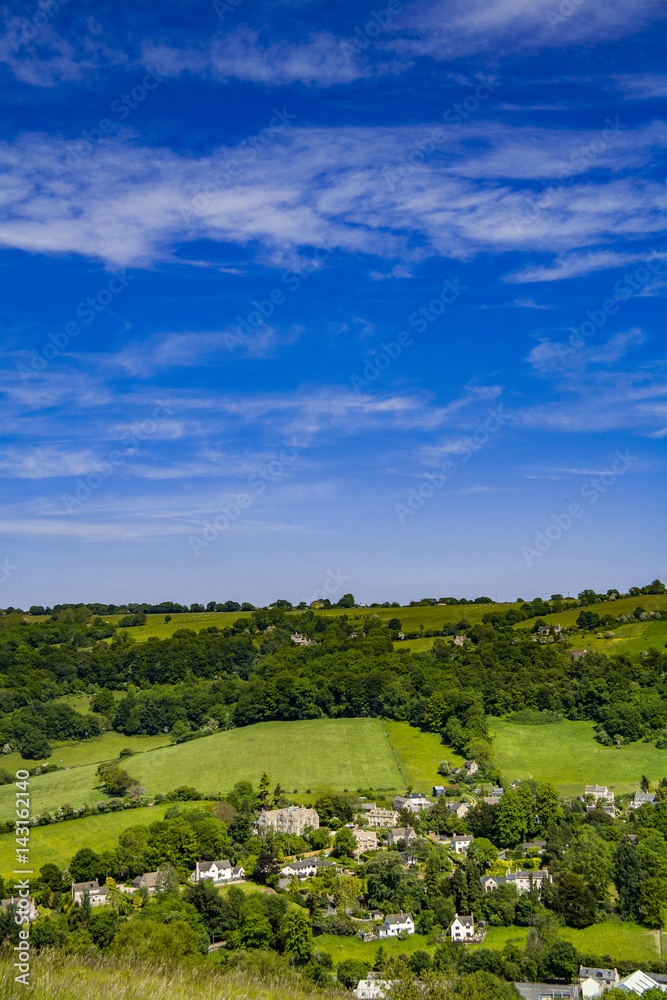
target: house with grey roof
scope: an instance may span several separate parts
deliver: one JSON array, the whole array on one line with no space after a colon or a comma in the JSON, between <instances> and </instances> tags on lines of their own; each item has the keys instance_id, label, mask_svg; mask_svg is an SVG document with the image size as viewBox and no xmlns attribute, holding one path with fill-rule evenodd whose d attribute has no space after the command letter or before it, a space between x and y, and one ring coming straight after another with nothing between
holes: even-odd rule
<instances>
[{"instance_id":1,"label":"house with grey roof","mask_svg":"<svg viewBox=\"0 0 667 1000\"><path fill-rule=\"evenodd\" d=\"M245 874L243 867L236 867L232 866L229 860L224 859L222 860L207 862L197 862L195 869L190 876L190 881L197 882L203 879L209 879L216 883L223 883L243 878Z\"/></svg>"},{"instance_id":2,"label":"house with grey roof","mask_svg":"<svg viewBox=\"0 0 667 1000\"><path fill-rule=\"evenodd\" d=\"M402 842L408 844L418 838L415 831L412 827L408 826L404 828L396 828L388 830L387 844L390 846L397 846Z\"/></svg>"},{"instance_id":3,"label":"house with grey roof","mask_svg":"<svg viewBox=\"0 0 667 1000\"><path fill-rule=\"evenodd\" d=\"M156 871L144 873L132 880L132 885L135 889L146 888L151 895L157 891L161 874L159 870Z\"/></svg>"},{"instance_id":4,"label":"house with grey roof","mask_svg":"<svg viewBox=\"0 0 667 1000\"><path fill-rule=\"evenodd\" d=\"M527 892L533 887L540 891L544 882L551 880L547 869L540 870L518 870L514 872L508 871L505 876L487 874L480 879L485 892L491 892L502 884L514 885L519 893Z\"/></svg>"},{"instance_id":5,"label":"house with grey roof","mask_svg":"<svg viewBox=\"0 0 667 1000\"><path fill-rule=\"evenodd\" d=\"M281 873L288 878L297 877L297 879L302 880L313 877L318 874L319 870L335 867L335 862L331 860L318 857L314 857L298 861L293 861L289 862L281 869Z\"/></svg>"},{"instance_id":6,"label":"house with grey roof","mask_svg":"<svg viewBox=\"0 0 667 1000\"><path fill-rule=\"evenodd\" d=\"M579 995L579 988L578 984L567 985L559 984L514 982L514 986L524 1000L575 1000Z\"/></svg>"},{"instance_id":7,"label":"house with grey roof","mask_svg":"<svg viewBox=\"0 0 667 1000\"><path fill-rule=\"evenodd\" d=\"M639 791L635 791L634 798L629 804L629 808L634 810L640 808L642 805L647 804L655 806L656 800L656 794L654 793Z\"/></svg>"},{"instance_id":8,"label":"house with grey roof","mask_svg":"<svg viewBox=\"0 0 667 1000\"><path fill-rule=\"evenodd\" d=\"M610 969L580 966L578 980L581 990L582 997L586 998L600 996L603 991L614 987L618 984L619 978L618 973L616 969Z\"/></svg>"},{"instance_id":9,"label":"house with grey roof","mask_svg":"<svg viewBox=\"0 0 667 1000\"><path fill-rule=\"evenodd\" d=\"M401 913L393 915L387 915L382 925L378 930L378 937L397 937L402 931L410 935L415 933L414 921L411 913Z\"/></svg>"}]
</instances>

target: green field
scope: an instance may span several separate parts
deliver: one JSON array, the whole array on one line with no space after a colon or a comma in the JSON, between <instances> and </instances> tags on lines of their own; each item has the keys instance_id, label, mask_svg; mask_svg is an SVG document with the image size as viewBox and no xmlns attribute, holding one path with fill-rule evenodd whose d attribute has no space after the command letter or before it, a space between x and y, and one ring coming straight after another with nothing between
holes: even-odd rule
<instances>
[{"instance_id":1,"label":"green field","mask_svg":"<svg viewBox=\"0 0 667 1000\"><path fill-rule=\"evenodd\" d=\"M614 617L632 614L639 605L646 611L667 611L667 595L645 595L638 597L630 597L594 604L583 608L578 606L570 610L544 616L545 622L571 627L576 625L576 619L583 609L595 612L601 617L608 615ZM534 618L515 626L518 628L531 629L534 623Z\"/></svg>"},{"instance_id":2,"label":"green field","mask_svg":"<svg viewBox=\"0 0 667 1000\"><path fill-rule=\"evenodd\" d=\"M381 945L387 957L396 956L402 953L411 954L418 950L424 950L432 955L434 948L428 945L426 936L418 934L411 935L404 941L393 938L364 942L360 938L323 934L314 938L314 944L317 949L328 953L332 956L334 964L350 959L354 959L368 962L372 967L378 946Z\"/></svg>"},{"instance_id":3,"label":"green field","mask_svg":"<svg viewBox=\"0 0 667 1000\"><path fill-rule=\"evenodd\" d=\"M610 955L613 960L636 960L638 964L646 960L660 958L660 949L658 932L650 930L635 923L612 919L606 922L581 929L561 927L558 932L560 938L572 943L580 953L597 956ZM491 927L485 939L481 944L466 946L473 949L485 948L497 950L502 950L509 941L524 948L527 936L528 928L512 926L510 927Z\"/></svg>"},{"instance_id":4,"label":"green field","mask_svg":"<svg viewBox=\"0 0 667 1000\"><path fill-rule=\"evenodd\" d=\"M639 964L646 960L660 958L660 949L659 932L650 930L632 922L625 922L615 919L611 919L604 923L595 925L579 930L564 927L558 932L561 938L572 943L581 954L610 955L614 961L621 959L634 960Z\"/></svg>"},{"instance_id":5,"label":"green field","mask_svg":"<svg viewBox=\"0 0 667 1000\"><path fill-rule=\"evenodd\" d=\"M667 643L667 620L653 621L637 621L630 624L623 624L615 623L613 627L603 630L603 638L598 638L598 632L577 632L570 636L570 641L576 648L585 648L610 655L621 654L635 654L653 648L663 651ZM614 638L604 638L604 631L614 631Z\"/></svg>"},{"instance_id":6,"label":"green field","mask_svg":"<svg viewBox=\"0 0 667 1000\"><path fill-rule=\"evenodd\" d=\"M504 604L449 605L390 608L374 608L352 609L346 613L339 609L330 609L317 613L329 616L347 613L352 621L362 620L376 615L382 621L387 621L396 617L401 621L402 631L407 632L418 630L422 624L425 630L440 629L444 626L465 619L472 625L482 621L483 615L495 609L506 611L519 605L510 603Z\"/></svg>"},{"instance_id":7,"label":"green field","mask_svg":"<svg viewBox=\"0 0 667 1000\"><path fill-rule=\"evenodd\" d=\"M36 871L49 862L64 868L78 848L85 846L99 852L113 846L119 834L129 827L149 824L163 818L165 811L170 807L169 803L150 807L126 810L83 818L50 825L30 828L30 844L31 860ZM13 834L0 834L0 873L6 878L13 872L16 846ZM189 808L200 803L185 803L180 808Z\"/></svg>"},{"instance_id":8,"label":"green field","mask_svg":"<svg viewBox=\"0 0 667 1000\"><path fill-rule=\"evenodd\" d=\"M438 764L444 759L457 766L463 764L463 758L456 754L451 748L444 746L438 734L424 733L405 722L387 720L385 723L391 744L396 754L401 770L405 777L405 783L417 790L430 794L433 785L441 784L443 780L437 773Z\"/></svg>"},{"instance_id":9,"label":"green field","mask_svg":"<svg viewBox=\"0 0 667 1000\"><path fill-rule=\"evenodd\" d=\"M424 652L432 648L434 642L436 637L428 637L409 640L400 640L392 642L395 650L408 650L413 653Z\"/></svg>"},{"instance_id":10,"label":"green field","mask_svg":"<svg viewBox=\"0 0 667 1000\"><path fill-rule=\"evenodd\" d=\"M486 605L404 607L391 609L381 608L344 609L336 608L317 611L316 614L326 617L337 617L346 613L352 622L360 622L375 615L384 622L397 616L400 620L404 631L416 631L423 625L426 630L439 629L445 625L465 618L472 624L481 622L483 615L494 608L505 610L517 605L510 604ZM122 630L131 634L137 642L145 641L150 637L169 638L177 629L185 627L196 631L214 624L221 628L227 627L240 618L249 617L250 612L202 612L173 614L170 623L164 623L164 614L149 614L145 625ZM103 619L117 625L123 615L104 615Z\"/></svg>"},{"instance_id":11,"label":"green field","mask_svg":"<svg viewBox=\"0 0 667 1000\"><path fill-rule=\"evenodd\" d=\"M323 719L296 722L268 722L215 734L205 738L140 754L128 760L126 768L145 788L148 795L167 791L184 784L192 785L205 794L227 792L240 780L249 780L256 784L265 769L273 782L279 782L288 791L306 792L327 783L338 789L375 788L402 789L404 785L381 719ZM95 763L31 778L31 806L34 813L52 810L66 802L76 807L84 802L91 805L104 796L95 787ZM0 787L0 819L12 818L13 785Z\"/></svg>"},{"instance_id":12,"label":"green field","mask_svg":"<svg viewBox=\"0 0 667 1000\"><path fill-rule=\"evenodd\" d=\"M178 628L188 628L197 632L204 628L214 625L220 628L230 627L236 619L249 617L249 612L242 612L210 612L173 614L171 622L165 623L165 614L147 614L147 624L120 630L130 634L138 642L146 641L149 637L170 638ZM117 625L124 615L104 615L103 619Z\"/></svg>"},{"instance_id":13,"label":"green field","mask_svg":"<svg viewBox=\"0 0 667 1000\"><path fill-rule=\"evenodd\" d=\"M69 768L116 758L122 749L128 748L137 753L169 745L169 737L165 735L155 736L127 736L117 732L109 731L96 738L80 742L52 743L53 753L47 760L41 762ZM0 766L12 773L21 768L31 769L40 762L26 760L17 752L1 756Z\"/></svg>"},{"instance_id":14,"label":"green field","mask_svg":"<svg viewBox=\"0 0 667 1000\"><path fill-rule=\"evenodd\" d=\"M606 785L619 794L635 790L643 773L653 782L667 774L667 756L653 745L641 742L626 745L620 748L604 747L593 739L594 723L563 721L557 723L537 726L519 725L489 716L488 723L494 742L495 759L504 776L510 780L531 778L550 781L565 795L581 794L584 785L597 783Z\"/></svg>"}]
</instances>

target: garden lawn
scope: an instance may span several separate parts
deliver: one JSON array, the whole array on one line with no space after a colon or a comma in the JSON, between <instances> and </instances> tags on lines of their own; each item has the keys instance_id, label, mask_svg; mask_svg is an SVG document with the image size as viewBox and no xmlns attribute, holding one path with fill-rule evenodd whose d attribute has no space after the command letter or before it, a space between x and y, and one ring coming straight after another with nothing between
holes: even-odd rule
<instances>
[{"instance_id":1,"label":"garden lawn","mask_svg":"<svg viewBox=\"0 0 667 1000\"><path fill-rule=\"evenodd\" d=\"M638 965L647 960L653 960L661 958L658 931L652 931L635 923L612 919L600 924L596 924L584 929L561 928L558 934L561 938L572 943L580 953L599 956L610 955L614 961L621 960L635 960Z\"/></svg>"},{"instance_id":2,"label":"garden lawn","mask_svg":"<svg viewBox=\"0 0 667 1000\"><path fill-rule=\"evenodd\" d=\"M585 929L576 929L565 927L559 928L558 934L561 939L572 943L580 954L593 955L599 958L605 955L610 955L614 961L624 960L631 961L636 960L639 966L643 961L660 958L658 933L634 923L612 919L601 924L595 924ZM486 948L501 951L509 941L524 948L529 930L524 927L511 926L509 927L491 927L485 939L481 944L467 945L466 948L475 949Z\"/></svg>"},{"instance_id":3,"label":"garden lawn","mask_svg":"<svg viewBox=\"0 0 667 1000\"><path fill-rule=\"evenodd\" d=\"M523 949L525 946L528 933L528 928L515 926L507 927L490 927L486 937L482 943L478 944L465 945L466 949L478 950L481 949L490 949L502 951L506 944L510 942L517 945Z\"/></svg>"},{"instance_id":4,"label":"garden lawn","mask_svg":"<svg viewBox=\"0 0 667 1000\"><path fill-rule=\"evenodd\" d=\"M463 764L463 759L451 749L443 745L438 734L424 733L405 722L386 720L385 725L392 746L405 779L405 784L430 795L433 785L443 784L445 780L437 773L438 765L444 759L457 766Z\"/></svg>"},{"instance_id":5,"label":"garden lawn","mask_svg":"<svg viewBox=\"0 0 667 1000\"><path fill-rule=\"evenodd\" d=\"M286 791L313 792L319 785L330 785L338 790L364 788L405 789L382 719L321 719L294 722L268 722L214 734L207 737L137 755L124 762L124 767L145 789L148 795L169 791L181 785L192 785L205 794L229 792L237 781L249 780L256 786L264 770L273 784L279 782ZM83 803L91 805L104 796L96 786L95 763L31 778L31 814L52 810L67 802L76 807ZM0 819L13 818L13 785L0 786Z\"/></svg>"},{"instance_id":6,"label":"garden lawn","mask_svg":"<svg viewBox=\"0 0 667 1000\"><path fill-rule=\"evenodd\" d=\"M396 956L402 953L411 954L418 950L423 950L432 955L435 947L427 944L427 936L418 934L410 935L405 941L394 938L385 938L364 943L359 937L351 937L325 934L316 936L313 940L316 949L327 952L332 956L335 967L339 962L351 959L365 961L372 968L378 947L381 945L387 957Z\"/></svg>"},{"instance_id":7,"label":"garden lawn","mask_svg":"<svg viewBox=\"0 0 667 1000\"><path fill-rule=\"evenodd\" d=\"M30 828L30 855L32 867L36 873L46 863L53 863L63 869L79 848L88 847L97 852L115 846L118 835L124 830L132 826L147 825L163 818L165 812L172 804L168 803L151 807L131 809L85 817L50 825ZM0 834L0 874L7 879L14 869L16 843L13 834ZM179 803L182 810L202 803Z\"/></svg>"},{"instance_id":8,"label":"garden lawn","mask_svg":"<svg viewBox=\"0 0 667 1000\"><path fill-rule=\"evenodd\" d=\"M594 724L590 722L577 722L565 720L558 723L533 726L516 724L489 716L488 723L493 740L495 761L503 774L508 780L531 778L553 782L564 795L581 795L586 784L602 783L618 794L632 791L638 788L642 773L654 782L667 774L667 756L652 744L637 742L619 748L602 746L593 739Z\"/></svg>"}]
</instances>

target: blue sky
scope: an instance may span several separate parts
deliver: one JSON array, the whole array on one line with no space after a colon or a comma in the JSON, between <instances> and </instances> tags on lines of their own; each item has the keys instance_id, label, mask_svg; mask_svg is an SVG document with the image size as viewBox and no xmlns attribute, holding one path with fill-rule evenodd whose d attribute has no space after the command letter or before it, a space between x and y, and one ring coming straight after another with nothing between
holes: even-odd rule
<instances>
[{"instance_id":1,"label":"blue sky","mask_svg":"<svg viewBox=\"0 0 667 1000\"><path fill-rule=\"evenodd\" d=\"M667 412L663 334L667 280L665 161L665 6L653 0L482 0L377 4L228 0L131 5L51 0L3 7L0 235L3 349L0 532L0 606L83 600L299 600L351 591L362 601L487 594L507 598L642 584L665 574L664 458Z\"/></svg>"}]
</instances>

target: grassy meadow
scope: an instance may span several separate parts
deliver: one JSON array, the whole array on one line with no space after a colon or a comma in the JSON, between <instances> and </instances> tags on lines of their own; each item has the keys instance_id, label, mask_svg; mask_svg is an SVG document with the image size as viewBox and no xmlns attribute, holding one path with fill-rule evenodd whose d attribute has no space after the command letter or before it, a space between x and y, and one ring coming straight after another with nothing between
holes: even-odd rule
<instances>
[{"instance_id":1,"label":"grassy meadow","mask_svg":"<svg viewBox=\"0 0 667 1000\"><path fill-rule=\"evenodd\" d=\"M322 719L293 722L269 722L219 733L175 746L166 746L128 759L125 767L145 788L148 795L168 791L186 783L206 794L228 792L238 780L250 780L255 786L264 770L288 791L307 792L327 783L337 789L364 787L398 789L405 788L382 719ZM52 810L66 802L76 807L83 803L91 805L103 797L96 785L96 765L93 763L31 778L31 808L34 813ZM0 820L12 817L14 787L8 784L0 788ZM128 744L128 737L122 737L123 745Z\"/></svg>"},{"instance_id":2,"label":"grassy meadow","mask_svg":"<svg viewBox=\"0 0 667 1000\"><path fill-rule=\"evenodd\" d=\"M506 610L514 605L510 604L486 605L404 607L400 608L377 608L347 609L335 608L317 611L316 614L326 617L336 617L346 613L352 622L360 622L375 615L383 622L398 616L404 631L418 630L422 625L426 630L443 628L442 626L465 618L472 624L481 621L484 613L497 607ZM196 631L214 625L222 628L230 626L236 619L249 617L250 612L206 612L173 614L171 622L165 623L165 614L148 614L146 624L121 630L130 633L138 643L151 637L168 638L179 628L190 628ZM103 615L104 620L117 625L123 615Z\"/></svg>"},{"instance_id":3,"label":"grassy meadow","mask_svg":"<svg viewBox=\"0 0 667 1000\"><path fill-rule=\"evenodd\" d=\"M609 955L615 960L636 960L638 965L647 960L660 958L659 933L635 923L612 919L602 924L596 924L582 930L564 927L559 929L559 937L572 943L579 952L598 956ZM315 939L317 947L332 955L334 964L347 959L356 959L372 963L379 943L389 956L423 950L432 955L435 946L428 945L426 936L416 934L403 941L394 938L364 943L360 939L321 934ZM507 927L491 927L482 944L468 945L470 949L477 950L481 948L501 951L509 941L524 948L529 928L511 926Z\"/></svg>"},{"instance_id":4,"label":"grassy meadow","mask_svg":"<svg viewBox=\"0 0 667 1000\"><path fill-rule=\"evenodd\" d=\"M401 771L405 778L405 785L430 794L433 785L442 783L442 778L437 772L438 765L444 759L455 765L463 764L463 759L450 748L443 745L439 735L434 733L424 733L405 722L386 720L385 725L392 746L397 758Z\"/></svg>"},{"instance_id":5,"label":"grassy meadow","mask_svg":"<svg viewBox=\"0 0 667 1000\"><path fill-rule=\"evenodd\" d=\"M660 948L658 932L650 930L636 923L613 919L581 929L562 927L557 931L560 938L573 944L580 953L599 956L609 955L615 960L636 960L638 964L646 960L654 960L660 958ZM512 942L523 948L526 942L528 929L524 927L511 926L509 927L491 927L483 943L466 946L472 949L488 948L501 951L507 943Z\"/></svg>"},{"instance_id":6,"label":"grassy meadow","mask_svg":"<svg viewBox=\"0 0 667 1000\"><path fill-rule=\"evenodd\" d=\"M52 742L53 753L49 758L40 762L70 768L117 758L122 749L129 748L138 753L169 745L170 741L168 735L148 736L128 736L111 730L93 739L80 742ZM21 768L31 768L39 762L25 760L18 751L10 754L2 755L0 765L11 773Z\"/></svg>"},{"instance_id":7,"label":"grassy meadow","mask_svg":"<svg viewBox=\"0 0 667 1000\"><path fill-rule=\"evenodd\" d=\"M614 631L614 638L604 638L604 631L602 639L597 637L598 632L578 632L573 635L570 640L575 647L584 648L611 655L622 654L635 654L653 648L663 651L667 643L667 620L657 621L637 621L630 624L616 624L605 631Z\"/></svg>"},{"instance_id":8,"label":"grassy meadow","mask_svg":"<svg viewBox=\"0 0 667 1000\"><path fill-rule=\"evenodd\" d=\"M643 607L645 611L667 611L667 595L645 595L638 597L628 597L594 604L584 609L593 611L602 617L608 614L614 617L631 614L639 606ZM546 622L569 627L575 626L577 618L583 608L578 606L569 610L543 616ZM518 624L516 628L530 629L534 623L533 619Z\"/></svg>"},{"instance_id":9,"label":"grassy meadow","mask_svg":"<svg viewBox=\"0 0 667 1000\"><path fill-rule=\"evenodd\" d=\"M619 794L637 789L642 773L654 781L667 774L667 758L664 751L657 750L654 745L641 742L630 744L620 748L604 747L595 741L593 736L594 726L593 722L577 722L565 720L557 723L535 726L517 724L489 716L488 723L494 742L495 759L505 777L510 780L531 778L552 781L564 795L580 795L585 784L605 784Z\"/></svg>"},{"instance_id":10,"label":"grassy meadow","mask_svg":"<svg viewBox=\"0 0 667 1000\"><path fill-rule=\"evenodd\" d=\"M239 970L223 976L214 963L190 965L149 964L138 961L115 960L111 957L91 958L47 951L31 958L30 988L16 986L13 953L5 954L0 960L0 1000L16 1000L17 996L32 995L37 1000L301 1000L314 995L304 982L289 972L266 973L261 976ZM327 990L316 994L323 1000L340 1000L341 993Z\"/></svg>"},{"instance_id":11,"label":"grassy meadow","mask_svg":"<svg viewBox=\"0 0 667 1000\"><path fill-rule=\"evenodd\" d=\"M150 807L124 810L116 812L89 816L56 824L31 828L30 835L31 856L37 868L50 862L64 868L78 848L85 846L95 851L101 851L113 845L121 832L132 826L148 825L163 818L165 812L171 804L167 803ZM0 874L7 879L14 868L16 843L13 834L0 834ZM200 803L180 803L181 808L187 808Z\"/></svg>"},{"instance_id":12,"label":"grassy meadow","mask_svg":"<svg viewBox=\"0 0 667 1000\"><path fill-rule=\"evenodd\" d=\"M334 965L349 959L354 959L368 962L371 967L378 947L381 943L387 957L396 956L400 954L411 954L418 950L423 950L432 955L434 947L428 945L426 936L418 934L411 935L404 942L393 937L364 943L360 938L335 935L323 934L314 938L315 945L319 950L327 952L332 956Z\"/></svg>"}]
</instances>

